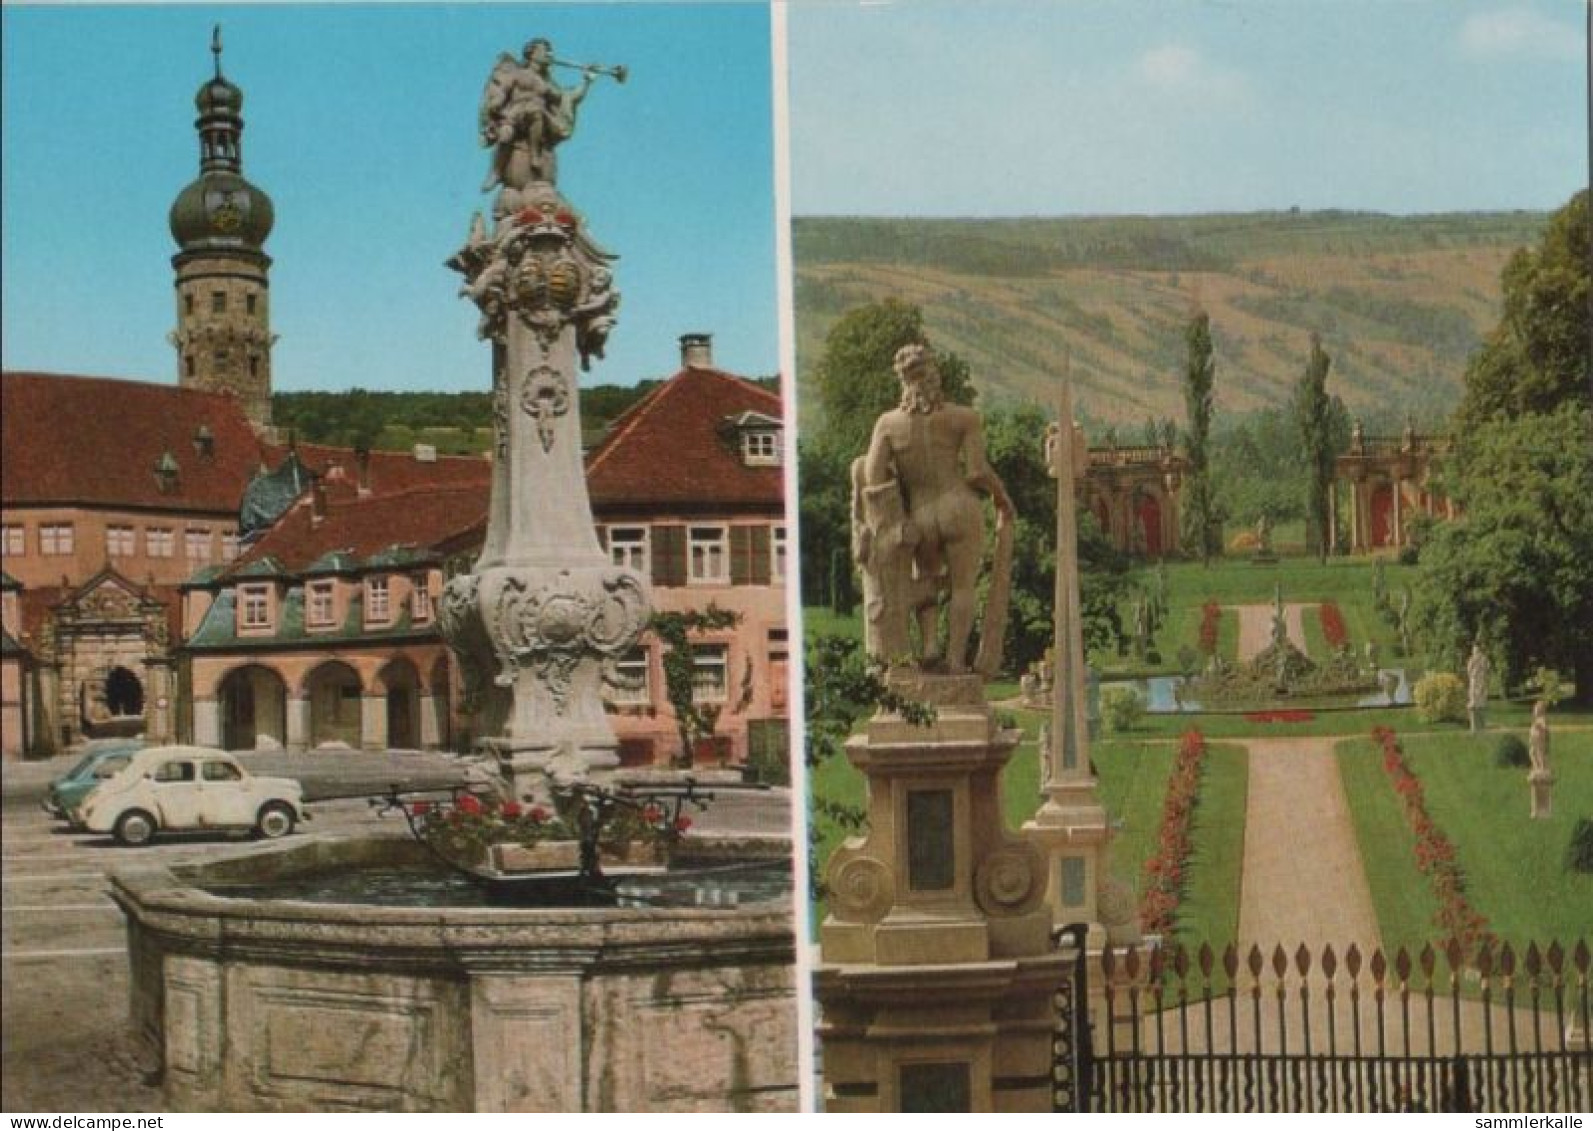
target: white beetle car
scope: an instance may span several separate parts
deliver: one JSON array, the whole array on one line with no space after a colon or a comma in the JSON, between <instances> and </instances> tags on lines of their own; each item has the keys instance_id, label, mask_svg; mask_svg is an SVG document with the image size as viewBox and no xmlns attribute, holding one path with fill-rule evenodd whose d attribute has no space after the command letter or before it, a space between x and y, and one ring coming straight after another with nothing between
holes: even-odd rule
<instances>
[{"instance_id":1,"label":"white beetle car","mask_svg":"<svg viewBox=\"0 0 1593 1131\"><path fill-rule=\"evenodd\" d=\"M122 771L98 785L85 799L77 813L88 831L112 833L123 845L144 845L159 831L251 831L261 838L273 839L290 834L299 820L309 818L302 801L302 785L291 779L250 776L233 756L217 750L190 746L166 746L140 750Z\"/></svg>"}]
</instances>

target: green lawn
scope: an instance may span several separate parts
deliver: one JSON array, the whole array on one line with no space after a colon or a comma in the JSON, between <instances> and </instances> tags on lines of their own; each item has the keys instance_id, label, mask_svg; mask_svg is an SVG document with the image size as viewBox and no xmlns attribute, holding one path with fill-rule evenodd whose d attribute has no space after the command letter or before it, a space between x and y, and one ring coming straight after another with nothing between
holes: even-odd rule
<instances>
[{"instance_id":1,"label":"green lawn","mask_svg":"<svg viewBox=\"0 0 1593 1131\"><path fill-rule=\"evenodd\" d=\"M1593 730L1561 730L1554 735L1552 761L1557 778L1551 819L1531 821L1525 770L1494 766L1495 733L1476 738L1464 733L1401 736L1409 763L1422 782L1431 816L1456 846L1472 905L1488 918L1495 934L1519 947L1531 941L1593 939L1593 875L1566 872L1562 862L1575 820L1593 814ZM1339 760L1385 945L1418 947L1434 935L1430 925L1436 904L1414 863L1413 841L1381 765L1381 754L1368 739L1341 744Z\"/></svg>"}]
</instances>

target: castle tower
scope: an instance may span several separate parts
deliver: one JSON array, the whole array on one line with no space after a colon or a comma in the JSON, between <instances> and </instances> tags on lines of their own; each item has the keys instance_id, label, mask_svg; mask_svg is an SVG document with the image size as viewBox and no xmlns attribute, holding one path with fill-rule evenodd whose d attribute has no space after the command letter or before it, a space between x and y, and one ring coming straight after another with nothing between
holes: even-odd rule
<instances>
[{"instance_id":1,"label":"castle tower","mask_svg":"<svg viewBox=\"0 0 1593 1131\"><path fill-rule=\"evenodd\" d=\"M196 92L197 128L200 144L200 176L177 195L169 214L170 230L180 249L174 257L177 328L168 338L176 348L181 387L230 392L240 398L247 416L258 428L270 427L271 347L277 337L270 332L268 271L272 262L262 247L273 226L274 214L270 197L243 177L241 155L243 91L222 76L220 28L213 35L215 74Z\"/></svg>"}]
</instances>

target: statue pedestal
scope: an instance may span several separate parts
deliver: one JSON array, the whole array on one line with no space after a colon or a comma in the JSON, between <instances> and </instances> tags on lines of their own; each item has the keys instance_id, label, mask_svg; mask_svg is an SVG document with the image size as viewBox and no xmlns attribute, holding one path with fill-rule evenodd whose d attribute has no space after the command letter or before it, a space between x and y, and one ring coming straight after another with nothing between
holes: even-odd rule
<instances>
[{"instance_id":1,"label":"statue pedestal","mask_svg":"<svg viewBox=\"0 0 1593 1131\"><path fill-rule=\"evenodd\" d=\"M1045 858L1030 842L1005 830L999 777L1020 736L997 726L978 677L894 673L893 686L906 697L933 704L938 716L930 726L915 726L896 716L880 715L847 744L847 756L868 778L870 832L835 851L828 868L831 913L820 929L821 962L813 982L820 1009L828 1111L1049 1111L1052 993L1070 977L1071 957L1051 948Z\"/></svg>"},{"instance_id":2,"label":"statue pedestal","mask_svg":"<svg viewBox=\"0 0 1593 1131\"><path fill-rule=\"evenodd\" d=\"M1530 801L1530 819L1549 819L1552 814L1552 787L1556 778L1550 770L1534 770L1529 773Z\"/></svg>"}]
</instances>

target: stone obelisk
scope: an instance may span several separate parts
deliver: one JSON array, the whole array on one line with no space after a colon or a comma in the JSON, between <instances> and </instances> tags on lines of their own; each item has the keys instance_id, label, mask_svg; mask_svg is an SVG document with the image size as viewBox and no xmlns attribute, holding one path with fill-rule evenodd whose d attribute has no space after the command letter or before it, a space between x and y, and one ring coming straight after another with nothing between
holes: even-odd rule
<instances>
[{"instance_id":1,"label":"stone obelisk","mask_svg":"<svg viewBox=\"0 0 1593 1131\"><path fill-rule=\"evenodd\" d=\"M487 188L498 187L491 225L476 215L466 245L448 263L466 277L463 290L482 311L478 334L492 343L493 467L488 521L482 553L469 573L451 579L441 600L440 628L459 661L467 698L497 759L507 795L520 798L540 789L549 775L565 779L616 763L616 740L604 712L601 692L605 664L634 646L650 615L644 578L611 562L597 539L584 472L577 391L577 361L584 368L601 353L619 302L609 265L615 259L592 240L580 215L555 187L554 148L574 133L577 109L598 69L588 68L580 85L565 90L552 79L552 44L531 40L520 60L504 54L491 74L481 106L482 141L494 150Z\"/></svg>"},{"instance_id":2,"label":"stone obelisk","mask_svg":"<svg viewBox=\"0 0 1593 1131\"><path fill-rule=\"evenodd\" d=\"M1064 376L1059 397L1059 424L1048 437L1046 460L1057 482L1057 519L1053 712L1049 738L1041 747L1041 788L1046 800L1023 831L1049 856L1048 901L1058 923L1088 923L1090 950L1097 950L1106 940L1098 897L1108 881L1106 850L1111 831L1090 762L1077 545L1077 510L1074 483L1084 474L1088 453L1074 422L1070 382Z\"/></svg>"}]
</instances>

